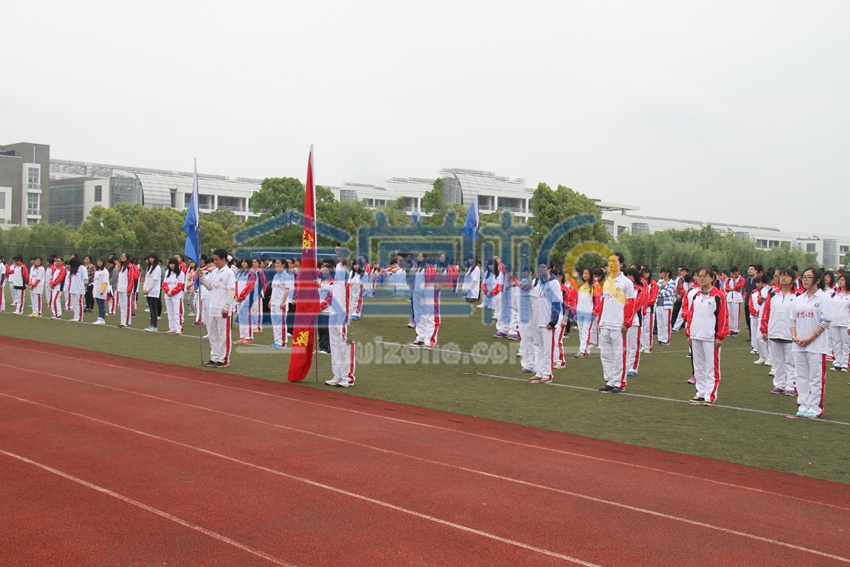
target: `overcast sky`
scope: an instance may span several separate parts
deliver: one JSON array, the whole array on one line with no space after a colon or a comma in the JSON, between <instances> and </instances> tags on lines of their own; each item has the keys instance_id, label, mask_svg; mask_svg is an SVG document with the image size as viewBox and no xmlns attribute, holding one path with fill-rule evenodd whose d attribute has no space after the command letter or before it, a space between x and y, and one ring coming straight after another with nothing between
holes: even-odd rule
<instances>
[{"instance_id":1,"label":"overcast sky","mask_svg":"<svg viewBox=\"0 0 850 567\"><path fill-rule=\"evenodd\" d=\"M53 158L188 171L197 157L200 172L256 178L286 176L305 178L308 149L314 143L317 184L336 186L344 182L381 183L390 176L435 178L445 166L487 170L534 185L566 185L591 197L639 206L641 214L778 227L787 230L850 234L850 175L850 1L641 1L391 1L151 1L140 3L51 0L5 3L0 14L0 144L24 141L50 144Z\"/></svg>"}]
</instances>

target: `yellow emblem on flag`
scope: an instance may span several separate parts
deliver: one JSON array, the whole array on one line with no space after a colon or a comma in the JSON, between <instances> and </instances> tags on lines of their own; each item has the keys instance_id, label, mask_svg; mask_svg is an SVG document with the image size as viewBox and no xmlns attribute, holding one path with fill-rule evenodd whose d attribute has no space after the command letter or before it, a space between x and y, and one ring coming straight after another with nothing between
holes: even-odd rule
<instances>
[{"instance_id":1,"label":"yellow emblem on flag","mask_svg":"<svg viewBox=\"0 0 850 567\"><path fill-rule=\"evenodd\" d=\"M305 347L308 345L309 335L309 330L304 330L299 333L298 336L293 339L293 346Z\"/></svg>"},{"instance_id":2,"label":"yellow emblem on flag","mask_svg":"<svg viewBox=\"0 0 850 567\"><path fill-rule=\"evenodd\" d=\"M314 243L314 239L312 235L305 230L304 230L302 234L302 249L307 249L312 248Z\"/></svg>"}]
</instances>

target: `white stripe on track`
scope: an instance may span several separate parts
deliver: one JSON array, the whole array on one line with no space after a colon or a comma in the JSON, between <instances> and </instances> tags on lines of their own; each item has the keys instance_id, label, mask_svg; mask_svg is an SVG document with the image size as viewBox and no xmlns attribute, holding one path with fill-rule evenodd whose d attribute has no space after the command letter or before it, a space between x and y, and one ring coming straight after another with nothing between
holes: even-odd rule
<instances>
[{"instance_id":1,"label":"white stripe on track","mask_svg":"<svg viewBox=\"0 0 850 567\"><path fill-rule=\"evenodd\" d=\"M199 532L207 536L278 565L289 567L295 567L295 565L281 560L263 552L217 533L187 521L171 514L105 488L94 484L54 468L19 455L0 449L0 454L13 458L30 465L34 466L71 481L161 517L185 527Z\"/></svg>"}]
</instances>

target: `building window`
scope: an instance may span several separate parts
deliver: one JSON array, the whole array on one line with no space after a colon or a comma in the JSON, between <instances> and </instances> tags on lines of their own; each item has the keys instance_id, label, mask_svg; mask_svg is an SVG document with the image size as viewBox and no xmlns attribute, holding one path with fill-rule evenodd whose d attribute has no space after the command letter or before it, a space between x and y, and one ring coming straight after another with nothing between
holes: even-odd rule
<instances>
[{"instance_id":1,"label":"building window","mask_svg":"<svg viewBox=\"0 0 850 567\"><path fill-rule=\"evenodd\" d=\"M617 226L617 236L621 235L624 233L628 232L629 228L625 226Z\"/></svg>"},{"instance_id":2,"label":"building window","mask_svg":"<svg viewBox=\"0 0 850 567\"><path fill-rule=\"evenodd\" d=\"M38 219L30 218L28 218L27 221L27 225L30 226L35 225L39 222Z\"/></svg>"},{"instance_id":3,"label":"building window","mask_svg":"<svg viewBox=\"0 0 850 567\"><path fill-rule=\"evenodd\" d=\"M39 195L35 193L27 193L27 215L39 215Z\"/></svg>"},{"instance_id":4,"label":"building window","mask_svg":"<svg viewBox=\"0 0 850 567\"><path fill-rule=\"evenodd\" d=\"M776 248L780 246L780 241L776 240L769 240L768 243L768 248L773 249L771 248Z\"/></svg>"},{"instance_id":5,"label":"building window","mask_svg":"<svg viewBox=\"0 0 850 567\"><path fill-rule=\"evenodd\" d=\"M632 234L650 234L649 223L631 223L631 230Z\"/></svg>"},{"instance_id":6,"label":"building window","mask_svg":"<svg viewBox=\"0 0 850 567\"><path fill-rule=\"evenodd\" d=\"M6 193L4 192L0 192L0 210L5 210L6 206Z\"/></svg>"},{"instance_id":7,"label":"building window","mask_svg":"<svg viewBox=\"0 0 850 567\"><path fill-rule=\"evenodd\" d=\"M734 236L739 238L750 239L750 233L748 232L734 232Z\"/></svg>"},{"instance_id":8,"label":"building window","mask_svg":"<svg viewBox=\"0 0 850 567\"><path fill-rule=\"evenodd\" d=\"M807 243L806 246L806 252L808 253L812 253L816 252L816 243Z\"/></svg>"},{"instance_id":9,"label":"building window","mask_svg":"<svg viewBox=\"0 0 850 567\"><path fill-rule=\"evenodd\" d=\"M850 246L845 245L841 245L839 249L842 257L849 252L850 252Z\"/></svg>"},{"instance_id":10,"label":"building window","mask_svg":"<svg viewBox=\"0 0 850 567\"><path fill-rule=\"evenodd\" d=\"M30 167L27 170L27 189L40 189L40 172L38 168Z\"/></svg>"},{"instance_id":11,"label":"building window","mask_svg":"<svg viewBox=\"0 0 850 567\"><path fill-rule=\"evenodd\" d=\"M102 201L103 186L101 185L96 185L94 189L94 202L98 202L98 203Z\"/></svg>"}]
</instances>

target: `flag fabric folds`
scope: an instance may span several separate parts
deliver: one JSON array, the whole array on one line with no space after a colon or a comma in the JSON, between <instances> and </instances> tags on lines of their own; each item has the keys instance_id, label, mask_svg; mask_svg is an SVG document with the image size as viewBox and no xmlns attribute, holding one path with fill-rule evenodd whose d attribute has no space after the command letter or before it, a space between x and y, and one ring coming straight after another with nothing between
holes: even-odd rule
<instances>
[{"instance_id":1,"label":"flag fabric folds","mask_svg":"<svg viewBox=\"0 0 850 567\"><path fill-rule=\"evenodd\" d=\"M302 235L302 245L301 266L295 281L295 296L296 308L293 327L288 378L290 382L303 380L311 369L315 336L315 320L320 311L318 292L317 252L316 247L316 195L313 168L313 149L311 145L308 163L304 213L304 223Z\"/></svg>"},{"instance_id":2,"label":"flag fabric folds","mask_svg":"<svg viewBox=\"0 0 850 567\"><path fill-rule=\"evenodd\" d=\"M474 200L469 209L463 226L463 230L471 240L475 240L479 235L479 215L478 196L476 193Z\"/></svg>"},{"instance_id":3,"label":"flag fabric folds","mask_svg":"<svg viewBox=\"0 0 850 567\"><path fill-rule=\"evenodd\" d=\"M200 229L199 206L199 190L197 168L197 162L195 159L193 182L193 188L191 197L183 227L187 236L184 247L184 257L194 260L196 265L200 266L200 254L201 248Z\"/></svg>"}]
</instances>

